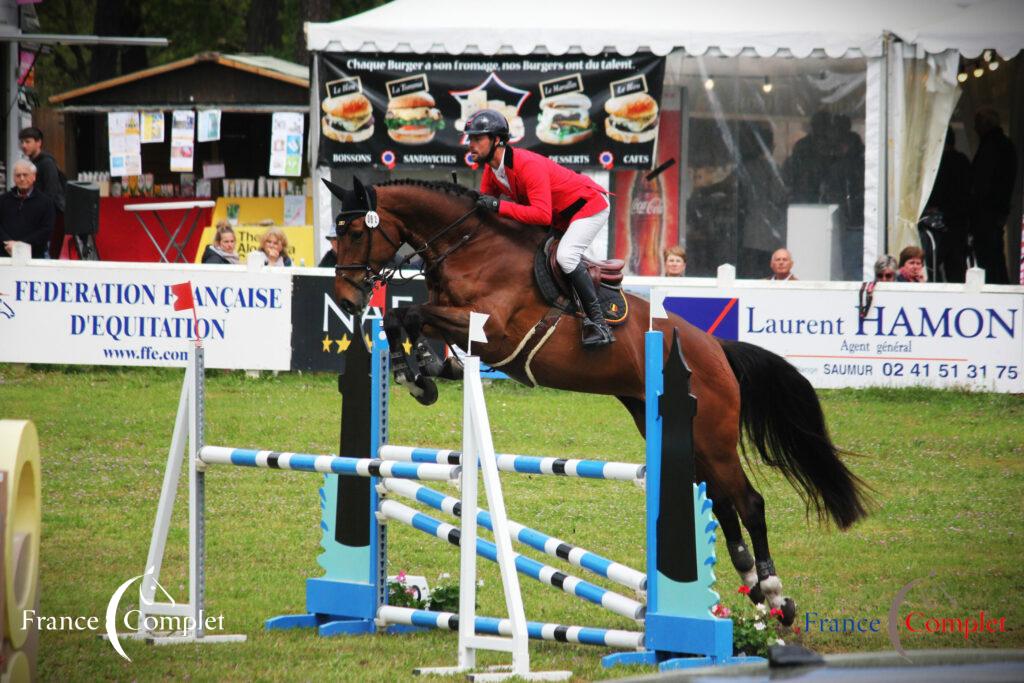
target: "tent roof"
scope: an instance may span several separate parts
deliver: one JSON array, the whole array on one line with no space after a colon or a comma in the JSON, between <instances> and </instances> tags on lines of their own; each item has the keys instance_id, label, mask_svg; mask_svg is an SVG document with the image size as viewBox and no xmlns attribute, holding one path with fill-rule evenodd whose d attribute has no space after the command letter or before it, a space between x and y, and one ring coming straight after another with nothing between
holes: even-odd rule
<instances>
[{"instance_id":1,"label":"tent roof","mask_svg":"<svg viewBox=\"0 0 1024 683\"><path fill-rule=\"evenodd\" d=\"M548 0L520 0L492 10L475 0L394 0L385 5L339 21L306 24L308 49L320 51L495 53L527 54L540 51L555 54L578 52L594 55L608 49L628 55L645 48L662 55L680 47L692 54L703 54L712 46L731 56L750 48L763 57L785 50L800 58L820 49L833 58L853 54L879 56L885 32L926 37L937 50L951 48L971 50L988 36L1005 36L1006 49L1024 48L1023 22L1007 20L1020 17L1021 0L862 0L839 3L812 0L721 0L709 3L704 0L591 0L586 3L553 3ZM965 26L966 21L978 22L978 26Z\"/></svg>"},{"instance_id":2,"label":"tent roof","mask_svg":"<svg viewBox=\"0 0 1024 683\"><path fill-rule=\"evenodd\" d=\"M974 58L987 49L993 49L1005 59L1011 58L1024 48L1024 3L1019 0L984 0L972 3L954 14L941 18L929 16L916 27L894 31L906 42L915 44L928 52L935 53L956 48L964 57Z\"/></svg>"}]
</instances>

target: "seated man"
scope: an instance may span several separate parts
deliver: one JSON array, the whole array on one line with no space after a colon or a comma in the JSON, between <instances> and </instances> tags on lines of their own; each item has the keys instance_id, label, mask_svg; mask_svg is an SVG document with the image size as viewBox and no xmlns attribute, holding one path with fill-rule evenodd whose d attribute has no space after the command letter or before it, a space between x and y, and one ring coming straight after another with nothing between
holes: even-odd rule
<instances>
[{"instance_id":1,"label":"seated man","mask_svg":"<svg viewBox=\"0 0 1024 683\"><path fill-rule=\"evenodd\" d=\"M30 244L33 258L44 258L54 226L56 207L52 200L34 188L36 177L36 166L24 158L14 163L13 170L15 187L0 197L0 242L4 246L3 255L12 255L15 242L24 242Z\"/></svg>"},{"instance_id":2,"label":"seated man","mask_svg":"<svg viewBox=\"0 0 1024 683\"><path fill-rule=\"evenodd\" d=\"M784 248L779 248L772 255L770 263L770 268L773 274L766 280L778 281L797 280L798 278L792 273L793 261L790 252Z\"/></svg>"}]
</instances>

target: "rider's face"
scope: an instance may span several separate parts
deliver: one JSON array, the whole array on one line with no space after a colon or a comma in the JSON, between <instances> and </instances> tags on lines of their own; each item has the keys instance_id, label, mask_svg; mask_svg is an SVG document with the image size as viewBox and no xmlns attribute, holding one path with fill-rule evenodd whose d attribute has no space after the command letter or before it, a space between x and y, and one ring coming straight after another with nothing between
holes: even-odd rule
<instances>
[{"instance_id":1,"label":"rider's face","mask_svg":"<svg viewBox=\"0 0 1024 683\"><path fill-rule=\"evenodd\" d=\"M479 163L482 158L486 158L490 153L494 144L493 138L489 135L483 134L469 136L469 150L473 157L474 162Z\"/></svg>"}]
</instances>

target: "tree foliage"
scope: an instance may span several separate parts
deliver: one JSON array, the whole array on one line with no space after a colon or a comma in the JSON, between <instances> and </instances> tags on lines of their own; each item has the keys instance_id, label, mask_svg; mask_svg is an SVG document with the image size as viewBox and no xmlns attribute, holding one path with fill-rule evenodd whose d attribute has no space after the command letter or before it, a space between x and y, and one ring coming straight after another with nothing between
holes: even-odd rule
<instances>
[{"instance_id":1,"label":"tree foliage","mask_svg":"<svg viewBox=\"0 0 1024 683\"><path fill-rule=\"evenodd\" d=\"M201 3L190 0L168 0L140 2L136 0L48 0L37 6L41 33L165 37L171 42L167 48L130 48L87 46L59 46L50 54L40 55L36 65L36 86L43 101L51 95L138 70L189 57L204 51L265 54L306 64L307 59L303 24L308 21L335 21L383 4L384 0L207 0Z\"/></svg>"}]
</instances>

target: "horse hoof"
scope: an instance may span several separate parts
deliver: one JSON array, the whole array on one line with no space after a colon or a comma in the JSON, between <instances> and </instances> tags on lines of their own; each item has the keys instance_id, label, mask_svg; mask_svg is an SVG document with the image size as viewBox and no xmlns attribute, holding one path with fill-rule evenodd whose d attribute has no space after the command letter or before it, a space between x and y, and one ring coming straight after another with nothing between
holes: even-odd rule
<instances>
[{"instance_id":1,"label":"horse hoof","mask_svg":"<svg viewBox=\"0 0 1024 683\"><path fill-rule=\"evenodd\" d=\"M787 597L781 609L782 613L779 617L779 620L783 626L789 627L794 623L797 612L795 603L792 599Z\"/></svg>"},{"instance_id":2,"label":"horse hoof","mask_svg":"<svg viewBox=\"0 0 1024 683\"><path fill-rule=\"evenodd\" d=\"M765 596L759 584L754 584L756 585L750 587L750 591L748 595L751 600L754 604L763 604L765 601Z\"/></svg>"},{"instance_id":3,"label":"horse hoof","mask_svg":"<svg viewBox=\"0 0 1024 683\"><path fill-rule=\"evenodd\" d=\"M421 375L414 381L414 386L421 390L418 392L414 392L414 396L421 405L428 406L434 404L438 397L438 390L435 381L425 376Z\"/></svg>"}]
</instances>

